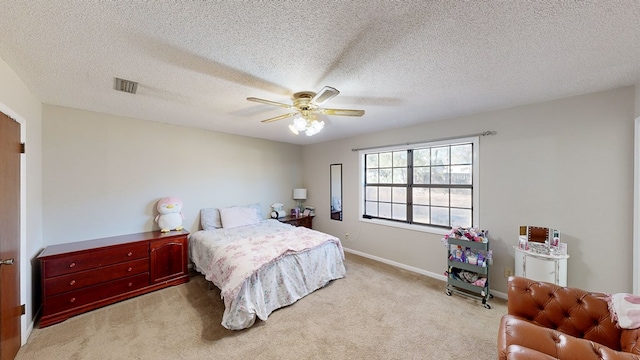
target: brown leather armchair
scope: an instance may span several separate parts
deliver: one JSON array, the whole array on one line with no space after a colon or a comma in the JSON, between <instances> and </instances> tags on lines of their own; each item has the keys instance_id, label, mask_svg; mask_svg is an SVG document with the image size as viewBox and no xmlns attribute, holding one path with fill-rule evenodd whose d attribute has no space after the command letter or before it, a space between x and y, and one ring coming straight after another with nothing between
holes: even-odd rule
<instances>
[{"instance_id":1,"label":"brown leather armchair","mask_svg":"<svg viewBox=\"0 0 640 360\"><path fill-rule=\"evenodd\" d=\"M507 359L574 359L578 360L601 359L640 359L640 330L627 330L618 328L612 319L603 293L594 293L574 288L564 287L549 283L535 281L520 277L509 277L508 282L508 314L502 317L500 327L498 341L498 358L502 360Z\"/></svg>"}]
</instances>

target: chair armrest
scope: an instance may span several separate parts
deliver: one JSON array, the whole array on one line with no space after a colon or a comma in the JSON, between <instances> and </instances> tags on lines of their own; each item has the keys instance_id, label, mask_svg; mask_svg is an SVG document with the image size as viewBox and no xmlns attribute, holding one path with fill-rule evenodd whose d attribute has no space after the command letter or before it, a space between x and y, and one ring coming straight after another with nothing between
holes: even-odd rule
<instances>
[{"instance_id":1,"label":"chair armrest","mask_svg":"<svg viewBox=\"0 0 640 360\"><path fill-rule=\"evenodd\" d=\"M640 329L635 329L631 330L622 330L620 341L621 343L621 347L622 351L628 352L633 354L640 355Z\"/></svg>"},{"instance_id":2,"label":"chair armrest","mask_svg":"<svg viewBox=\"0 0 640 360\"><path fill-rule=\"evenodd\" d=\"M507 348L506 355L506 360L552 360L557 359L553 357L535 350L518 345L511 345Z\"/></svg>"},{"instance_id":3,"label":"chair armrest","mask_svg":"<svg viewBox=\"0 0 640 360\"><path fill-rule=\"evenodd\" d=\"M532 323L524 319L509 314L502 316L498 335L498 358L501 360L506 360L510 346L517 345L526 348L533 349L539 352L555 357L557 354L556 344L552 335L548 329Z\"/></svg>"},{"instance_id":4,"label":"chair armrest","mask_svg":"<svg viewBox=\"0 0 640 360\"><path fill-rule=\"evenodd\" d=\"M624 352L616 351L591 341L567 335L559 331L549 329L511 315L504 315L501 320L498 342L498 356L499 360L516 359L530 359L536 352L546 354L544 358L594 360L607 359L640 360L638 356ZM521 348L531 349L525 351Z\"/></svg>"}]
</instances>

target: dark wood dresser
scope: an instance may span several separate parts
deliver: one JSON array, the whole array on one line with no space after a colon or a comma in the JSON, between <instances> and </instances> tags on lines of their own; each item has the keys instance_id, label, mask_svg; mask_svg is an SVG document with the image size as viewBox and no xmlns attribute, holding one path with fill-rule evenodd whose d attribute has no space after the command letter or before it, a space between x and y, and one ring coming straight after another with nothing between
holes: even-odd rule
<instances>
[{"instance_id":1,"label":"dark wood dresser","mask_svg":"<svg viewBox=\"0 0 640 360\"><path fill-rule=\"evenodd\" d=\"M306 227L310 229L312 229L312 222L313 216L286 216L282 218L278 218L278 220L284 223L287 223L296 226L301 226Z\"/></svg>"},{"instance_id":2,"label":"dark wood dresser","mask_svg":"<svg viewBox=\"0 0 640 360\"><path fill-rule=\"evenodd\" d=\"M72 316L139 295L170 286L188 282L188 231L173 231L165 233L158 231L147 232L50 246L44 249L38 257L41 266L43 309L39 327L44 327L63 321Z\"/></svg>"}]
</instances>

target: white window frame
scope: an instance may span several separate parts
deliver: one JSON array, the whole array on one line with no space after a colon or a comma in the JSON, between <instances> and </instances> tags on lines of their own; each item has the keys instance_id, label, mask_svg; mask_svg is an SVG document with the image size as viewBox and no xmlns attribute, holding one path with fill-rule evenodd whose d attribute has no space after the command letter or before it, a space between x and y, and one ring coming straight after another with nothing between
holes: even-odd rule
<instances>
[{"instance_id":1,"label":"white window frame","mask_svg":"<svg viewBox=\"0 0 640 360\"><path fill-rule=\"evenodd\" d=\"M363 149L358 151L359 155L359 212L358 217L360 222L400 228L404 229L444 235L449 233L451 229L448 229L426 225L412 224L404 222L373 218L372 219L364 218L365 181L366 177L365 164L366 154L373 153L402 150L414 149L422 147L433 147L447 145L453 145L461 143L473 143L473 169L472 210L472 226L479 227L480 200L479 171L479 136L474 137L469 137L420 143L414 143L407 145L400 145L385 147Z\"/></svg>"}]
</instances>

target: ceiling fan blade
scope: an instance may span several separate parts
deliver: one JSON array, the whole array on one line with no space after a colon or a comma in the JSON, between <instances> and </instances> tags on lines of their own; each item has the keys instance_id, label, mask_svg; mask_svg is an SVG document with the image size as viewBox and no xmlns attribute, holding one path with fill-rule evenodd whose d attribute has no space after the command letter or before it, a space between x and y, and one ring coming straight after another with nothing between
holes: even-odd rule
<instances>
[{"instance_id":1,"label":"ceiling fan blade","mask_svg":"<svg viewBox=\"0 0 640 360\"><path fill-rule=\"evenodd\" d=\"M246 100L265 104L270 105L282 107L290 109L291 109L295 108L292 105L281 103L263 99L252 97L248 97Z\"/></svg>"},{"instance_id":2,"label":"ceiling fan blade","mask_svg":"<svg viewBox=\"0 0 640 360\"><path fill-rule=\"evenodd\" d=\"M274 122L280 120L288 118L294 116L298 114L296 111L295 113L291 113L282 115L275 117L263 120L260 122L267 123Z\"/></svg>"},{"instance_id":3,"label":"ceiling fan blade","mask_svg":"<svg viewBox=\"0 0 640 360\"><path fill-rule=\"evenodd\" d=\"M364 115L365 111L363 110L340 109L339 109L318 109L317 111L324 114L328 115L349 116L355 116L360 117Z\"/></svg>"},{"instance_id":4,"label":"ceiling fan blade","mask_svg":"<svg viewBox=\"0 0 640 360\"><path fill-rule=\"evenodd\" d=\"M336 89L332 87L326 86L318 92L311 100L311 102L315 104L320 105L341 93Z\"/></svg>"}]
</instances>

